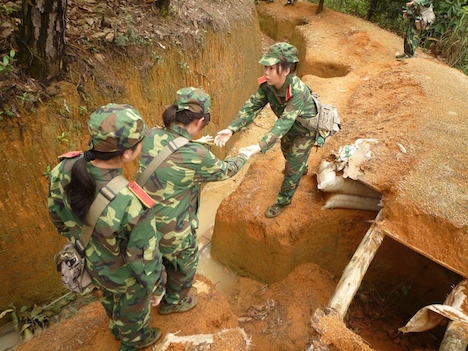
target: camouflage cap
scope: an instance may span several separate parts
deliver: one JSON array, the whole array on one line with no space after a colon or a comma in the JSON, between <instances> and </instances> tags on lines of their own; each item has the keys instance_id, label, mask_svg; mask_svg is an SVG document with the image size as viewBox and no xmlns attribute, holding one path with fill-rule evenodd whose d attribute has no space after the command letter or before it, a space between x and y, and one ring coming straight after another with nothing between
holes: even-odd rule
<instances>
[{"instance_id":1,"label":"camouflage cap","mask_svg":"<svg viewBox=\"0 0 468 351\"><path fill-rule=\"evenodd\" d=\"M284 61L292 63L298 62L298 50L292 45L288 43L284 42L280 42L275 44L269 48L268 52L259 60L259 63L264 66L272 66L276 64L281 61Z\"/></svg>"},{"instance_id":2,"label":"camouflage cap","mask_svg":"<svg viewBox=\"0 0 468 351\"><path fill-rule=\"evenodd\" d=\"M177 91L175 95L175 100L174 105L176 105L178 111L185 110L189 110L196 113L202 113L207 114L210 112L211 100L210 96L202 90L192 87L184 88Z\"/></svg>"},{"instance_id":3,"label":"camouflage cap","mask_svg":"<svg viewBox=\"0 0 468 351\"><path fill-rule=\"evenodd\" d=\"M136 109L129 105L111 103L101 107L91 114L88 124L88 130L90 134L89 148L101 152L113 152L130 148L146 136L151 136L151 131L145 124L144 120Z\"/></svg>"}]
</instances>

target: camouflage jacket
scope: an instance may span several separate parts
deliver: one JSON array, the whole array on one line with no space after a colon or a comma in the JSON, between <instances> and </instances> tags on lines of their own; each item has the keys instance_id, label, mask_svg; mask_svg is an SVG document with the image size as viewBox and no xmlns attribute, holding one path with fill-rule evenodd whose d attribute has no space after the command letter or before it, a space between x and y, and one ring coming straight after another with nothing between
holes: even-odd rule
<instances>
[{"instance_id":1,"label":"camouflage jacket","mask_svg":"<svg viewBox=\"0 0 468 351\"><path fill-rule=\"evenodd\" d=\"M87 267L95 285L117 292L124 292L127 287L139 282L149 291L153 291L161 278L162 258L158 249L161 234L156 232L154 213L153 209L147 209L127 186L111 201L98 220L92 236L86 249ZM51 219L60 234L74 241L74 237L80 235L82 222L75 218L64 192L64 187L69 183L71 168L78 157L63 160L51 171L49 189L48 206ZM98 191L116 176L122 173L122 169L103 169L95 167L88 161L87 166L90 173L96 181Z\"/></svg>"},{"instance_id":2,"label":"camouflage jacket","mask_svg":"<svg viewBox=\"0 0 468 351\"><path fill-rule=\"evenodd\" d=\"M270 86L265 82L261 83L256 93L252 95L235 117L228 127L234 132L240 131L250 125L264 107L269 103L273 111L278 118L271 130L258 142L263 154L269 149L280 139L289 132L292 136L297 135L315 135L315 131L310 131L302 126L296 121L296 117L309 118L317 115L317 106L312 98L309 87L297 77L293 75L289 75L281 90L278 92L274 86ZM259 82L262 82L260 77Z\"/></svg>"},{"instance_id":3,"label":"camouflage jacket","mask_svg":"<svg viewBox=\"0 0 468 351\"><path fill-rule=\"evenodd\" d=\"M222 160L218 159L204 144L193 141L182 147L170 155L153 173L143 187L156 203L155 208L158 229L165 235L172 232L174 236L182 238L197 228L199 223L197 214L199 206L201 187L202 183L225 180L237 174L247 160L244 155L239 155ZM173 126L169 129L153 128L154 138L144 138L139 170L140 174L157 154L172 140L180 136L193 140L186 129L178 126Z\"/></svg>"}]
</instances>

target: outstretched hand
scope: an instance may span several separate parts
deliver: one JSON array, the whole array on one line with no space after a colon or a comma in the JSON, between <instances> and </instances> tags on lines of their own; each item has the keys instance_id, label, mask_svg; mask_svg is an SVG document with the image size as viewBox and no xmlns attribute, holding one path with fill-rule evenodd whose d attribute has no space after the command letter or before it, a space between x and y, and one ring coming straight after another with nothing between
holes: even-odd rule
<instances>
[{"instance_id":1,"label":"outstretched hand","mask_svg":"<svg viewBox=\"0 0 468 351\"><path fill-rule=\"evenodd\" d=\"M259 145L254 144L240 149L239 152L240 153L244 154L249 158L254 155L258 154L261 150Z\"/></svg>"},{"instance_id":2,"label":"outstretched hand","mask_svg":"<svg viewBox=\"0 0 468 351\"><path fill-rule=\"evenodd\" d=\"M197 142L204 143L206 144L210 144L213 143L214 139L211 135L205 135L207 136L203 136L200 138L193 141Z\"/></svg>"},{"instance_id":3,"label":"outstretched hand","mask_svg":"<svg viewBox=\"0 0 468 351\"><path fill-rule=\"evenodd\" d=\"M220 146L225 146L228 140L229 140L233 133L232 130L228 129L224 129L220 131L219 131L214 139L214 141L215 145Z\"/></svg>"}]
</instances>

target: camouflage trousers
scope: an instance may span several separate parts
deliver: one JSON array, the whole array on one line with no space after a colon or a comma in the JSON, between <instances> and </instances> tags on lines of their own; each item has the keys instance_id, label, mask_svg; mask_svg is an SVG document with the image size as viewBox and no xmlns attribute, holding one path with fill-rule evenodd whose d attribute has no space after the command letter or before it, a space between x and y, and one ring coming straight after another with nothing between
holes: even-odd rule
<instances>
[{"instance_id":1,"label":"camouflage trousers","mask_svg":"<svg viewBox=\"0 0 468 351\"><path fill-rule=\"evenodd\" d=\"M315 133L304 135L290 135L286 134L281 140L281 149L286 162L284 173L284 177L280 191L277 198L276 203L285 205L290 204L303 174L306 170L309 156L316 139Z\"/></svg>"},{"instance_id":2,"label":"camouflage trousers","mask_svg":"<svg viewBox=\"0 0 468 351\"><path fill-rule=\"evenodd\" d=\"M116 339L120 339L121 343L120 351L132 351L136 350L136 346L145 340L150 332L149 324L150 318L150 293L141 284L137 283L132 286L127 288L121 292L111 292L107 290L103 290L103 295L101 299L101 303L105 309L107 315L110 319L109 328Z\"/></svg>"},{"instance_id":3,"label":"camouflage trousers","mask_svg":"<svg viewBox=\"0 0 468 351\"><path fill-rule=\"evenodd\" d=\"M414 21L410 21L410 23L405 34L404 39L404 53L409 56L413 57L419 44L420 40L420 31L416 29L416 27Z\"/></svg>"},{"instance_id":4,"label":"camouflage trousers","mask_svg":"<svg viewBox=\"0 0 468 351\"><path fill-rule=\"evenodd\" d=\"M190 228L187 228L186 233L182 235L178 232L175 236L173 232L165 234L160 243L160 250L163 257L163 264L165 268L167 276L166 285L166 291L162 301L166 304L176 304L186 297L192 285L195 274L198 266L199 258L198 246L196 232Z\"/></svg>"}]
</instances>

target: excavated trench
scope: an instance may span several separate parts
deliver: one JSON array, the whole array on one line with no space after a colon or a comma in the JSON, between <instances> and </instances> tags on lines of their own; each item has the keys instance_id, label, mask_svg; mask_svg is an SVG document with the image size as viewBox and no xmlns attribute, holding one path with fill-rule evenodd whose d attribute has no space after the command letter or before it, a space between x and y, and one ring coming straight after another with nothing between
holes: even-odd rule
<instances>
[{"instance_id":1,"label":"excavated trench","mask_svg":"<svg viewBox=\"0 0 468 351\"><path fill-rule=\"evenodd\" d=\"M261 29L275 41L287 39L299 49L301 63L298 74L314 91L318 91L325 102L336 104L343 117L343 132L328 142L329 147L311 155L308 168L314 174L303 178L291 206L274 220L264 218L263 213L276 197L282 178L283 159L279 150L271 150L252 165L240 186L220 204L215 223L212 245L213 257L240 274L268 283L282 281L296 266L306 262L312 262L340 277L363 237L375 219L378 209L383 207L385 238L363 279L363 285L375 288L382 298L411 317L419 308L435 301L442 302L453 286L461 281L464 270L450 254L439 256L430 241L439 248L450 245L451 239L442 244L432 228L445 232L445 215L426 214L424 202L403 204L408 201L406 191L399 193L391 182L403 183L397 179L407 172L413 173L413 182L426 183L425 175L410 171L412 167L416 167L417 149L426 142L426 136L416 137L412 140L402 137L400 130L417 131L419 120L415 119L409 125L407 116L419 116L421 124L426 115L418 113L413 104L415 93L423 100L433 91L427 76L434 68L408 78L408 72L391 60L394 48L381 46L380 42L391 42L386 33L367 32L371 24L363 23L362 29L355 23L328 18L326 13L308 26L298 26L290 31L290 24L301 21L291 13L285 16L261 3L259 14ZM353 146L358 139L379 140L372 148L372 158L363 163L359 179L383 196L369 208L327 205L330 195L318 189L318 178L321 162L335 158L340 147ZM449 235L457 238L467 232L462 224ZM265 131L270 127L266 118L257 124ZM348 26L352 29L340 31L339 26ZM325 33L334 33L338 37L328 38ZM408 152L402 143L412 148ZM396 107L401 100L405 106ZM433 227L422 223L434 223Z\"/></svg>"},{"instance_id":2,"label":"excavated trench","mask_svg":"<svg viewBox=\"0 0 468 351\"><path fill-rule=\"evenodd\" d=\"M343 77L351 72L351 67L347 65L343 64L339 62L333 63L335 62L323 61L316 60L314 61L307 61L303 66L302 73L305 77L305 75L311 75L316 76L322 78L326 78Z\"/></svg>"},{"instance_id":3,"label":"excavated trench","mask_svg":"<svg viewBox=\"0 0 468 351\"><path fill-rule=\"evenodd\" d=\"M412 62L401 65L391 60L400 42L382 31L367 32L369 24L351 20L342 15L326 13L309 27L301 26L302 6L309 12L311 4L299 2L292 15L264 10L268 4L260 2L258 9L260 25L271 41L289 40L300 50L302 65L298 73L307 84L320 93L323 101L336 104L343 117L343 131L329 141L325 149L314 151L309 160L310 174L303 178L292 204L278 217L272 220L262 215L275 199L282 180L283 158L278 148L274 148L266 154L255 157L241 174L228 181L207 185L203 190L201 204L202 226L198 234L202 249L200 272L210 277L215 285L228 295L239 276L246 276L272 286L282 281L299 266L314 263L338 279L377 215L377 211L345 208L323 209L327 197L318 188L319 166L343 145L352 145L360 137L380 140L373 150L373 159L364 165L366 183L383 195L384 225L395 236L385 238L363 280L363 287L373 287L384 304L398 307L409 317L422 306L442 300L460 279L459 275L442 264L444 256L438 256L439 260L430 260L427 253L432 245L438 250L451 242L446 234L450 230L457 234L455 243L460 249L466 247L460 234L467 234L464 221L458 226L449 221L436 226L440 213L422 208L417 201L408 201L409 196L419 201L424 193L412 183L408 174L417 176L420 171L431 174L431 163L417 168L411 162L421 158L430 160L432 155L421 155L430 138L415 133L413 140L400 131L417 132L423 118L443 116L447 113L432 106L428 113L419 113L420 101L440 100L431 83L451 77L450 82L465 82L452 72L444 72L441 77L435 75L441 66L425 59L425 71ZM235 148L256 143L275 121L268 112L259 116L255 126L238 139ZM452 116L459 116L463 110L457 98L451 106ZM434 229L446 224L449 229L440 230L441 238L434 246ZM412 236L422 241L425 245L405 245ZM227 96L232 88L220 83L219 87ZM34 237L43 227L37 225L28 238ZM458 155L455 148L447 144L450 154ZM223 265L210 264L211 255ZM50 140L55 140L56 130L50 132ZM334 36L321 37L331 29ZM404 109L394 107L403 100ZM234 56L234 52L228 52L223 59ZM51 247L46 254L50 257L55 248ZM389 43L389 49L381 45L381 41ZM427 134L435 126L428 123ZM226 111L232 113L233 106L226 106ZM427 181L421 176L421 183L427 187ZM145 107L140 96L136 101ZM398 145L406 146L404 154ZM252 34L246 30L245 38ZM310 281L311 286L318 282Z\"/></svg>"}]
</instances>

